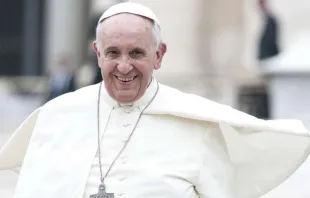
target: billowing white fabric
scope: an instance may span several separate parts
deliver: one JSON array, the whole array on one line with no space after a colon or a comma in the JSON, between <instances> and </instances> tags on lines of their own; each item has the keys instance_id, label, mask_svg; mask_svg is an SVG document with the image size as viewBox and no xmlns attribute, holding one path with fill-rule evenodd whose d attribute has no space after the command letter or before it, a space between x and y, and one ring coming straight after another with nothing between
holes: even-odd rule
<instances>
[{"instance_id":1,"label":"billowing white fabric","mask_svg":"<svg viewBox=\"0 0 310 198\"><path fill-rule=\"evenodd\" d=\"M308 133L300 122L287 122L284 126L277 122L263 121L225 106L194 95L183 93L163 85L159 85L159 91L155 99L145 112L132 139L112 170L106 181L108 192L114 192L116 197L141 198L149 197L186 198L251 198L258 197L279 185L295 171L307 157L309 153L309 141ZM99 85L94 85L60 97L46 104L29 117L3 148L0 153L0 169L12 169L22 164L22 168L14 197L19 198L55 197L72 198L85 198L96 192L99 180L97 156L96 113L97 96ZM105 171L124 142L130 131L128 129L136 122L138 113L150 100L155 93L156 81L154 80L144 96L130 108L126 106L115 108L112 113L112 119L102 142L102 157ZM104 127L110 111L118 104L104 92L102 97L101 122ZM14 157L12 148L17 148L21 145L24 150ZM30 137L30 142L24 160L22 159Z\"/></svg>"}]
</instances>

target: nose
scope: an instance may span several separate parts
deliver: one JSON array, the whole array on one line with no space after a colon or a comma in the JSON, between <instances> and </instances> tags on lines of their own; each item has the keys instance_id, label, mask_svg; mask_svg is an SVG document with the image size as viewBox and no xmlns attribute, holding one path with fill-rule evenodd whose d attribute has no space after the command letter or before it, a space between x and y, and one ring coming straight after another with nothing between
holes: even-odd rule
<instances>
[{"instance_id":1,"label":"nose","mask_svg":"<svg viewBox=\"0 0 310 198\"><path fill-rule=\"evenodd\" d=\"M133 67L130 63L130 59L124 58L122 58L122 61L121 59L117 67L117 69L118 69L120 73L124 74L128 74L133 68Z\"/></svg>"}]
</instances>

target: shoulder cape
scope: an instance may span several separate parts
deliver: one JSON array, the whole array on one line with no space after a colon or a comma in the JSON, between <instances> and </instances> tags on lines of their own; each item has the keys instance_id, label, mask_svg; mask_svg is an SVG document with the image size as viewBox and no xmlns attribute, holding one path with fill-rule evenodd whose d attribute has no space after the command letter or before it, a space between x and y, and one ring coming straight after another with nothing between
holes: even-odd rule
<instances>
[{"instance_id":1,"label":"shoulder cape","mask_svg":"<svg viewBox=\"0 0 310 198\"><path fill-rule=\"evenodd\" d=\"M168 115L204 121L217 123L220 127L227 145L227 149L232 163L235 169L238 195L238 198L252 198L260 196L275 188L284 181L297 170L306 159L310 152L310 140L308 132L300 121L294 120L265 121L236 110L228 106L220 104L192 94L187 94L166 86L160 85L158 94L152 103L144 113L145 114ZM96 95L98 89L98 85L93 85L65 95L58 98L37 109L26 119L0 151L0 169L15 169L21 166L23 162L25 154L31 150L31 140L37 138L36 132L46 124L48 125L48 118L54 115L65 114L69 112L79 114L86 112L85 115L95 114ZM86 134L81 134L73 141L87 141L86 137L89 139L96 137L90 137ZM83 186L76 178L71 181L73 185L66 187L74 189L78 186ZM94 153L96 149L95 144L91 149ZM89 156L89 165L91 162L93 156ZM88 170L85 169L84 176L87 176ZM84 168L89 166L86 164ZM70 189L66 190L70 193Z\"/></svg>"}]
</instances>

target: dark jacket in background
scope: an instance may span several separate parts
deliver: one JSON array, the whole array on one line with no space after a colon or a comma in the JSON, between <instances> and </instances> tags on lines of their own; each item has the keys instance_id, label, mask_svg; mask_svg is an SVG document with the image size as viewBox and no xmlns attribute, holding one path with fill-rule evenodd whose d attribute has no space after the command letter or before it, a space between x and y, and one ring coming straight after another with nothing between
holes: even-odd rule
<instances>
[{"instance_id":1,"label":"dark jacket in background","mask_svg":"<svg viewBox=\"0 0 310 198\"><path fill-rule=\"evenodd\" d=\"M265 12L265 25L260 39L259 46L259 52L258 56L259 60L263 60L274 56L278 54L279 53L278 40L278 26L276 18L271 14L267 12Z\"/></svg>"}]
</instances>

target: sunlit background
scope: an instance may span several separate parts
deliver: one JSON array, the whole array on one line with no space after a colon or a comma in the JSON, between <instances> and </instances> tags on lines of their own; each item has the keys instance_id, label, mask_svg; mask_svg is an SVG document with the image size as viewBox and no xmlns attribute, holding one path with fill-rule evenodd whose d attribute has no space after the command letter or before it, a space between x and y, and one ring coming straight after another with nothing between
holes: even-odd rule
<instances>
[{"instance_id":1,"label":"sunlit background","mask_svg":"<svg viewBox=\"0 0 310 198\"><path fill-rule=\"evenodd\" d=\"M162 0L134 0L150 7L157 15L160 21L164 40L169 48L161 69L154 74L161 83L223 103L263 119L283 119L292 118L301 119L310 130L310 0ZM94 39L97 20L107 7L121 1L113 0L0 0L0 148L16 128L34 109L57 96L100 81L100 77L95 55L92 50L91 44ZM310 165L308 161L295 175L277 189L263 198L310 198ZM16 181L16 174L2 170L0 174L0 198L11 198Z\"/></svg>"}]
</instances>

